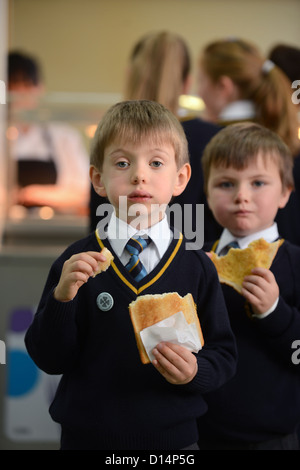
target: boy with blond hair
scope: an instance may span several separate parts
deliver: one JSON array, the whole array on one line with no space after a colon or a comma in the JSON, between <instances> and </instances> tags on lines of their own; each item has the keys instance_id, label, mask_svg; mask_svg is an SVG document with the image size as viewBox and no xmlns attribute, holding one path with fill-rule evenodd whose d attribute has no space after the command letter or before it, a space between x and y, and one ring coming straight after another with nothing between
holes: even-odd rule
<instances>
[{"instance_id":1,"label":"boy with blond hair","mask_svg":"<svg viewBox=\"0 0 300 470\"><path fill-rule=\"evenodd\" d=\"M222 285L232 327L237 339L238 353L237 373L233 379L216 391L207 395L208 413L204 418L199 420L200 438L200 449L246 449L265 450L298 449L296 432L300 417L300 370L299 361L292 360L300 337L300 249L285 240L279 249L270 269L256 267L244 280L241 295L228 285ZM293 188L293 159L288 148L276 134L258 124L242 123L228 126L212 139L205 149L203 163L208 203L216 219L224 228L219 241L208 244L203 249L215 251L219 256L224 256L233 242L242 250L253 241L262 238L271 243L280 238L274 219L279 209L284 209Z\"/></svg>"},{"instance_id":2,"label":"boy with blond hair","mask_svg":"<svg viewBox=\"0 0 300 470\"><path fill-rule=\"evenodd\" d=\"M231 378L235 370L236 355L235 342L229 323L226 308L215 270L207 256L200 250L186 250L185 238L169 227L164 211L171 198L184 190L190 175L186 138L180 124L174 115L160 104L148 101L131 101L117 104L108 111L99 125L95 135L91 153L91 180L97 193L108 198L115 210L105 230L93 233L69 247L52 266L35 318L26 335L26 344L30 354L39 367L49 373L64 374L50 409L51 417L62 425L61 449L133 450L150 449L195 449L198 436L196 418L205 413L207 409L203 394L215 389ZM129 304L141 294L160 294L176 291L182 296L191 293L196 304L205 342L204 346L197 354L180 345L167 342L159 343L153 350L154 359L150 365L141 364L128 309ZM144 268L136 276L126 268L132 261L125 245L138 237L144 249L139 256ZM108 248L115 258L108 270L95 277L98 261L104 261L104 255L99 253L102 247Z\"/></svg>"}]
</instances>

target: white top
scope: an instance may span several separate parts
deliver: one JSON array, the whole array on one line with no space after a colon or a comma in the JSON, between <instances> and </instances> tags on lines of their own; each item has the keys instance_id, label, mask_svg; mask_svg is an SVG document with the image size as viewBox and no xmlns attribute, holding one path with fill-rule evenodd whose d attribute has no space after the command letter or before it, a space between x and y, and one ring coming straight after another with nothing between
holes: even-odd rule
<instances>
[{"instance_id":1,"label":"white top","mask_svg":"<svg viewBox=\"0 0 300 470\"><path fill-rule=\"evenodd\" d=\"M219 120L224 121L236 121L241 120L254 119L256 115L255 107L252 101L246 100L240 100L229 103L222 111L219 116Z\"/></svg>"},{"instance_id":2,"label":"white top","mask_svg":"<svg viewBox=\"0 0 300 470\"><path fill-rule=\"evenodd\" d=\"M24 160L28 158L33 158L42 161L48 161L50 153L57 170L57 185L70 188L75 191L82 191L88 193L90 185L89 174L89 157L82 140L81 136L77 130L66 124L60 123L50 123L46 126L51 142L50 148L45 138L43 132L43 127L35 124L30 126L27 132L20 132L16 140L11 142L10 153L14 160Z\"/></svg>"}]
</instances>

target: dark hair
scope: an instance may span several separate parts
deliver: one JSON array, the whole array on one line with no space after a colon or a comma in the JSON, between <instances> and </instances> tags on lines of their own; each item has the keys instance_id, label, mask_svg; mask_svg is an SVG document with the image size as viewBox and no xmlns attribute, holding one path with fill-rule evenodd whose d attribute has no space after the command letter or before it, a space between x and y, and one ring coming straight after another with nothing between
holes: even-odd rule
<instances>
[{"instance_id":1,"label":"dark hair","mask_svg":"<svg viewBox=\"0 0 300 470\"><path fill-rule=\"evenodd\" d=\"M8 56L8 83L17 83L22 82L34 85L38 85L41 80L41 75L39 65L36 59L26 54L19 52L11 52Z\"/></svg>"},{"instance_id":2,"label":"dark hair","mask_svg":"<svg viewBox=\"0 0 300 470\"><path fill-rule=\"evenodd\" d=\"M202 162L204 177L205 192L206 191L211 167L222 167L227 168L231 166L236 169L245 169L250 162L257 158L258 154L265 156L271 157L278 167L283 188L294 188L293 169L293 157L289 148L276 133L258 124L250 122L229 125L224 128L215 135L207 145L203 153Z\"/></svg>"},{"instance_id":3,"label":"dark hair","mask_svg":"<svg viewBox=\"0 0 300 470\"><path fill-rule=\"evenodd\" d=\"M269 58L285 73L291 82L296 80L300 80L300 48L290 46L281 44L276 46L272 48L269 54Z\"/></svg>"}]
</instances>

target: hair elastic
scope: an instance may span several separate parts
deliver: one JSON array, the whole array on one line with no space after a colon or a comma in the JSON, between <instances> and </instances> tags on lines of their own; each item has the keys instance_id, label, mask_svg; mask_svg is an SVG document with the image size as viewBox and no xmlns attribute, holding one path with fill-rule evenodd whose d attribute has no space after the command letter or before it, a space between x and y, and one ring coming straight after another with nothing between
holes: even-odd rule
<instances>
[{"instance_id":1,"label":"hair elastic","mask_svg":"<svg viewBox=\"0 0 300 470\"><path fill-rule=\"evenodd\" d=\"M264 75L270 74L269 73L275 66L274 62L268 59L263 63L261 70Z\"/></svg>"}]
</instances>

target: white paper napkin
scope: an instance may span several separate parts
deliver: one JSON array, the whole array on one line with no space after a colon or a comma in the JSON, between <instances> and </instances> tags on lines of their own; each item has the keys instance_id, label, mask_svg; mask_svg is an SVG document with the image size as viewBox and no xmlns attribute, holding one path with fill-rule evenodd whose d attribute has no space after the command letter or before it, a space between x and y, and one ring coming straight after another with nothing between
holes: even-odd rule
<instances>
[{"instance_id":1,"label":"white paper napkin","mask_svg":"<svg viewBox=\"0 0 300 470\"><path fill-rule=\"evenodd\" d=\"M171 342L185 347L192 352L197 352L202 348L201 343L195 323L188 324L184 316L183 312L180 311L164 320L144 329L140 333L141 339L151 362L154 358L152 351L160 342L165 341Z\"/></svg>"}]
</instances>

